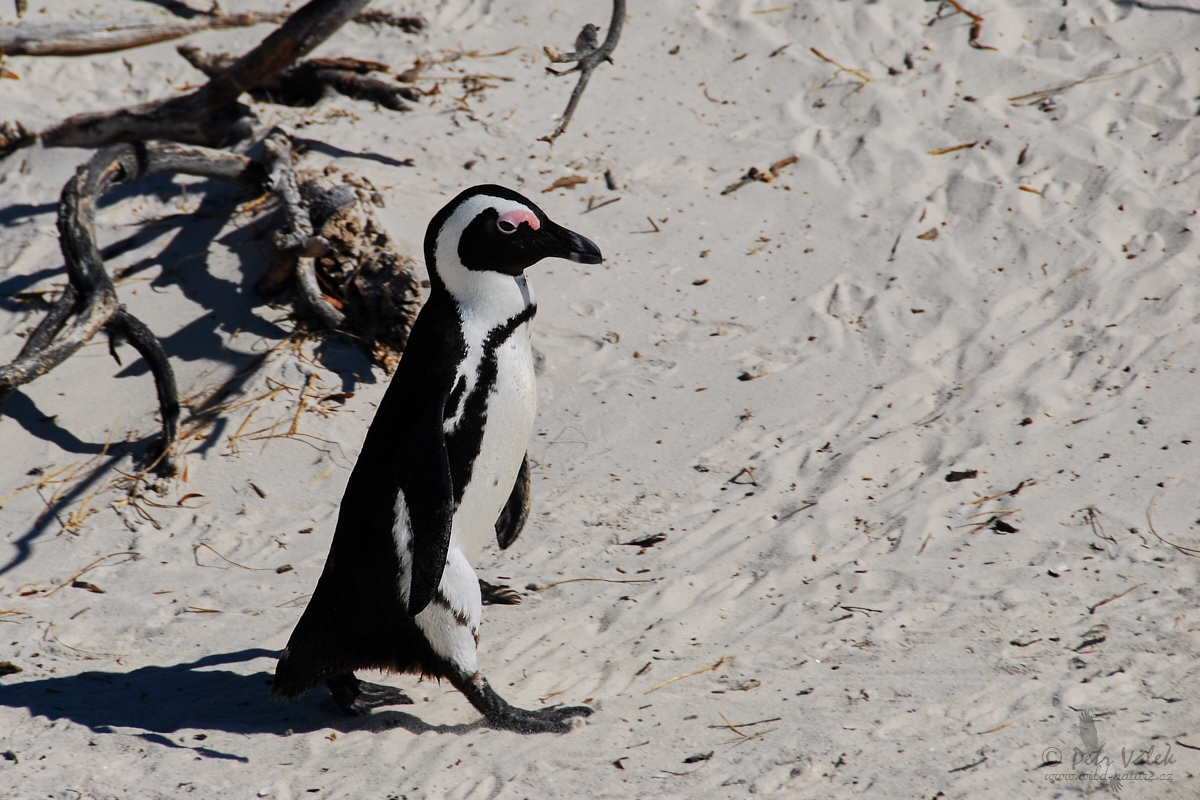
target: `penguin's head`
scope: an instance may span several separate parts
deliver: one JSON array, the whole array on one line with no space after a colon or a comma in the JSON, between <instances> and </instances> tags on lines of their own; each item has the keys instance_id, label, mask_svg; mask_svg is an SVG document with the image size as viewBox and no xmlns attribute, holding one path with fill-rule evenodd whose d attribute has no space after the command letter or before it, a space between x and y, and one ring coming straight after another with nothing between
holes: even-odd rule
<instances>
[{"instance_id":1,"label":"penguin's head","mask_svg":"<svg viewBox=\"0 0 1200 800\"><path fill-rule=\"evenodd\" d=\"M518 277L528 267L547 257L562 258L585 264L599 264L602 259L600 250L592 241L554 223L536 204L512 190L496 185L481 185L465 190L438 212L429 224L424 245L426 260L432 282L441 285L458 299L474 294L499 276Z\"/></svg>"}]
</instances>

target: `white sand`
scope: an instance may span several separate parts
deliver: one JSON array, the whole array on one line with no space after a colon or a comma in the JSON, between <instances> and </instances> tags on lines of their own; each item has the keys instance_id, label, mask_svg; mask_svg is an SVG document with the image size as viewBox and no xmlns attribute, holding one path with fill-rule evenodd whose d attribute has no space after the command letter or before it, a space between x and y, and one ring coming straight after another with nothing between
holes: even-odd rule
<instances>
[{"instance_id":1,"label":"white sand","mask_svg":"<svg viewBox=\"0 0 1200 800\"><path fill-rule=\"evenodd\" d=\"M966 4L985 17L977 49L969 46L970 20L932 2L634 3L613 65L597 71L569 131L551 149L543 142L575 81L545 76L541 44L567 50L582 22L608 23L609 4L458 2L426 10L432 29L419 36L349 25L320 50L408 66L418 54L451 50L512 53L434 67L444 92L404 116L337 97L313 109L258 109L316 143L304 163L364 174L385 194L384 224L416 258L428 218L462 187L493 180L526 192L559 222L596 240L607 257L602 268L547 261L529 271L540 298L533 343L542 356L533 519L513 549L486 553L479 574L517 587L580 578L646 583L577 582L526 594L522 606L486 608L480 664L502 695L517 705L589 702L597 712L566 736L525 737L490 730L452 687L395 676L418 704L348 721L322 690L286 707L266 701L271 669L323 565L342 489L387 379L345 344L280 351L240 386L248 401L286 383L230 443L255 402L235 410L186 457L187 473L140 515L114 481L130 456L95 458L107 441L141 443L158 430L152 381L129 346L118 368L101 339L12 399L0 424L0 498L73 463L74 480L23 491L0 509L0 658L24 668L0 683L0 777L3 798L405 798L1078 796L1098 782L1048 784L1047 773L1070 772L1079 709L1091 709L1107 755L1172 746L1171 783L1126 783L1127 797L1193 796L1200 767L1200 474L1197 192L1200 188L1200 3L1178 0L1170 11L1094 0ZM264 266L265 243L229 211L244 198L215 186L202 218L178 218L111 265L153 264L118 287L124 301L163 337L186 395L216 386L287 335L286 311L263 305L250 288ZM0 80L0 116L39 129L68 114L163 97L201 79L167 44L87 59L8 59L20 81ZM9 293L63 281L52 204L86 151L31 149L0 163L0 286ZM149 196L123 192L100 213L103 245L200 206L193 180L158 181ZM9 361L40 314L2 300L0 360ZM265 36L267 27L191 37L202 48L244 50ZM38 18L162 13L148 5L107 0L96 11L30 10ZM254 438L290 430L306 375L314 396L354 390L348 402L307 403L294 437ZM719 194L742 174L796 154L779 179ZM81 576L106 593L55 587L98 557L126 551ZM467 72L507 77L459 104ZM587 184L542 194L558 177L579 174ZM660 533L669 538L643 551L620 543ZM1063 767L1040 766L1050 746L1067 756ZM954 470L979 470L976 479L946 482ZM583 214L591 197L621 201ZM1019 532L981 528L996 516Z\"/></svg>"}]
</instances>

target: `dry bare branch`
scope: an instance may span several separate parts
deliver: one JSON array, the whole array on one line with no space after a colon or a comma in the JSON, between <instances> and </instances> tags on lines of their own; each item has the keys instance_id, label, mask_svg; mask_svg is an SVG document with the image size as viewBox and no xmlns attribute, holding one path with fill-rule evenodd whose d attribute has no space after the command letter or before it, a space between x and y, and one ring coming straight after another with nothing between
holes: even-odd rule
<instances>
[{"instance_id":1,"label":"dry bare branch","mask_svg":"<svg viewBox=\"0 0 1200 800\"><path fill-rule=\"evenodd\" d=\"M545 51L552 63L577 63L571 70L559 71L548 68L546 70L557 77L579 71L580 77L561 120L553 132L538 139L551 144L566 131L593 71L604 61L612 62L611 55L618 42L625 18L625 0L613 0L613 14L604 44L596 45L598 28L590 23L585 25L577 38L575 52L559 54L547 47Z\"/></svg>"}]
</instances>

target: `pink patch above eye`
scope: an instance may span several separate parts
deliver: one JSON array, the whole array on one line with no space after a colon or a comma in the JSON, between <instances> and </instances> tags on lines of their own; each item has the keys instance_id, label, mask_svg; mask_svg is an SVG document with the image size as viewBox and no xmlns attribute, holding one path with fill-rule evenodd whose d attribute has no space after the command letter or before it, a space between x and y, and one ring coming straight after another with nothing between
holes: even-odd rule
<instances>
[{"instance_id":1,"label":"pink patch above eye","mask_svg":"<svg viewBox=\"0 0 1200 800\"><path fill-rule=\"evenodd\" d=\"M540 226L540 222L537 216L531 211L527 209L522 208L508 211L500 215L498 219L498 223L508 223L512 230L516 230L523 222L528 224L531 229L537 231ZM507 226L501 226L502 231Z\"/></svg>"}]
</instances>

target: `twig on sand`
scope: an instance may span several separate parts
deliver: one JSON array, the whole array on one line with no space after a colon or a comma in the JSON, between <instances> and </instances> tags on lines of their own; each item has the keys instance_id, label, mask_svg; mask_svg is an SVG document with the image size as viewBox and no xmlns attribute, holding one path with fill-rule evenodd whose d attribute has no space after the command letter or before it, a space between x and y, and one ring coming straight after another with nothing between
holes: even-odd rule
<instances>
[{"instance_id":1,"label":"twig on sand","mask_svg":"<svg viewBox=\"0 0 1200 800\"><path fill-rule=\"evenodd\" d=\"M725 721L725 725L710 725L709 729L718 729L727 728L735 733L740 738L724 742L727 744L740 744L760 738L774 731L776 729L770 729L751 734L743 733L739 728L752 726L772 722L779 721L783 718L774 718L743 724L736 726L729 722L724 714L720 714L721 718Z\"/></svg>"},{"instance_id":2,"label":"twig on sand","mask_svg":"<svg viewBox=\"0 0 1200 800\"><path fill-rule=\"evenodd\" d=\"M1021 482L1013 489L970 501L970 505L976 505L1006 496L1017 496L1024 487L1033 485L1039 482L1037 479L1028 479Z\"/></svg>"},{"instance_id":3,"label":"twig on sand","mask_svg":"<svg viewBox=\"0 0 1200 800\"><path fill-rule=\"evenodd\" d=\"M1161 536L1155 529L1152 518L1152 513L1155 505L1160 498L1166 491L1169 481L1164 481L1162 487L1152 500L1147 509L1147 521L1149 529L1154 536L1161 542L1175 548L1181 552L1194 556L1200 556L1200 549L1190 548L1168 540Z\"/></svg>"},{"instance_id":4,"label":"twig on sand","mask_svg":"<svg viewBox=\"0 0 1200 800\"><path fill-rule=\"evenodd\" d=\"M262 568L255 568L247 566L231 560L223 555L209 544L201 542L193 546L194 559L197 566L203 567L204 565L199 562L198 557L198 552L201 547L206 548L215 554L224 561L232 565L248 571L277 571L277 568L272 567Z\"/></svg>"},{"instance_id":5,"label":"twig on sand","mask_svg":"<svg viewBox=\"0 0 1200 800\"><path fill-rule=\"evenodd\" d=\"M972 21L969 34L969 45L976 49L997 51L997 48L983 45L978 41L982 31L982 23L986 20L982 16L967 10L956 0L946 0L956 11L969 17Z\"/></svg>"},{"instance_id":6,"label":"twig on sand","mask_svg":"<svg viewBox=\"0 0 1200 800\"><path fill-rule=\"evenodd\" d=\"M1164 54L1148 62L1122 70L1090 76L1064 84L1058 87L1042 90L1008 98L1009 102L1018 106L1035 105L1055 95L1066 91L1077 86L1121 77L1141 69L1151 66L1168 57L1169 54Z\"/></svg>"},{"instance_id":7,"label":"twig on sand","mask_svg":"<svg viewBox=\"0 0 1200 800\"><path fill-rule=\"evenodd\" d=\"M42 639L50 639L59 645L84 656L89 659L100 658L107 658L120 659L124 657L124 654L99 653L86 650L69 645L61 641L54 632L55 624L50 622Z\"/></svg>"},{"instance_id":8,"label":"twig on sand","mask_svg":"<svg viewBox=\"0 0 1200 800\"><path fill-rule=\"evenodd\" d=\"M834 65L840 71L848 73L860 80L864 86L872 80L869 77L858 71L844 66L831 58L825 55L814 46L809 49L817 56L828 63Z\"/></svg>"},{"instance_id":9,"label":"twig on sand","mask_svg":"<svg viewBox=\"0 0 1200 800\"><path fill-rule=\"evenodd\" d=\"M1094 615L1097 609L1109 603L1128 595L1136 589L1146 584L1142 583L1134 586L1121 593L1103 600L1090 607L1089 608L1089 614Z\"/></svg>"},{"instance_id":10,"label":"twig on sand","mask_svg":"<svg viewBox=\"0 0 1200 800\"><path fill-rule=\"evenodd\" d=\"M577 582L601 582L623 584L629 584L652 583L656 579L610 579L590 577L583 577L561 580L549 584L541 585L532 583L527 585L526 589L531 591L540 592L560 585Z\"/></svg>"},{"instance_id":11,"label":"twig on sand","mask_svg":"<svg viewBox=\"0 0 1200 800\"><path fill-rule=\"evenodd\" d=\"M965 143L937 149L927 152L927 155L934 156L938 156L964 149L975 147L978 143L978 141L972 141L974 142Z\"/></svg>"},{"instance_id":12,"label":"twig on sand","mask_svg":"<svg viewBox=\"0 0 1200 800\"><path fill-rule=\"evenodd\" d=\"M980 750L980 760L949 770L948 773L951 774L958 772L966 771L987 762L986 750Z\"/></svg>"},{"instance_id":13,"label":"twig on sand","mask_svg":"<svg viewBox=\"0 0 1200 800\"><path fill-rule=\"evenodd\" d=\"M43 594L43 597L47 597L55 593L65 586L69 585L81 576L96 566L110 558L123 555L127 555L136 557L140 555L137 551L121 551L119 552L111 553L95 560L65 580Z\"/></svg>"},{"instance_id":14,"label":"twig on sand","mask_svg":"<svg viewBox=\"0 0 1200 800\"><path fill-rule=\"evenodd\" d=\"M799 160L798 156L793 155L774 162L768 169L761 171L752 166L742 177L722 190L721 195L729 194L752 182L757 182L771 183L777 178L782 170Z\"/></svg>"},{"instance_id":15,"label":"twig on sand","mask_svg":"<svg viewBox=\"0 0 1200 800\"><path fill-rule=\"evenodd\" d=\"M607 35L603 43L597 46L598 27L589 23L584 26L577 38L574 52L560 54L548 47L543 48L552 63L564 63L577 62L573 68L563 71L546 68L553 75L560 76L579 71L580 77L559 123L553 132L538 139L552 145L556 139L566 131L593 71L605 60L612 64L611 54L618 42L625 16L625 0L613 0L613 13Z\"/></svg>"},{"instance_id":16,"label":"twig on sand","mask_svg":"<svg viewBox=\"0 0 1200 800\"><path fill-rule=\"evenodd\" d=\"M1118 542L1112 535L1106 533L1102 525L1099 520L1099 511L1093 506L1089 506L1084 509L1085 517L1091 528L1094 535L1116 548Z\"/></svg>"},{"instance_id":17,"label":"twig on sand","mask_svg":"<svg viewBox=\"0 0 1200 800\"><path fill-rule=\"evenodd\" d=\"M747 736L737 729L779 721L783 718L773 718L747 723L742 723L735 726L722 714L719 714L726 723L723 725L709 725L709 729L723 729L727 728L742 736Z\"/></svg>"},{"instance_id":18,"label":"twig on sand","mask_svg":"<svg viewBox=\"0 0 1200 800\"><path fill-rule=\"evenodd\" d=\"M708 666L687 673L670 678L659 683L644 692L643 694L648 694L664 687L678 681L718 669L727 662L734 660L735 656L723 656Z\"/></svg>"}]
</instances>

